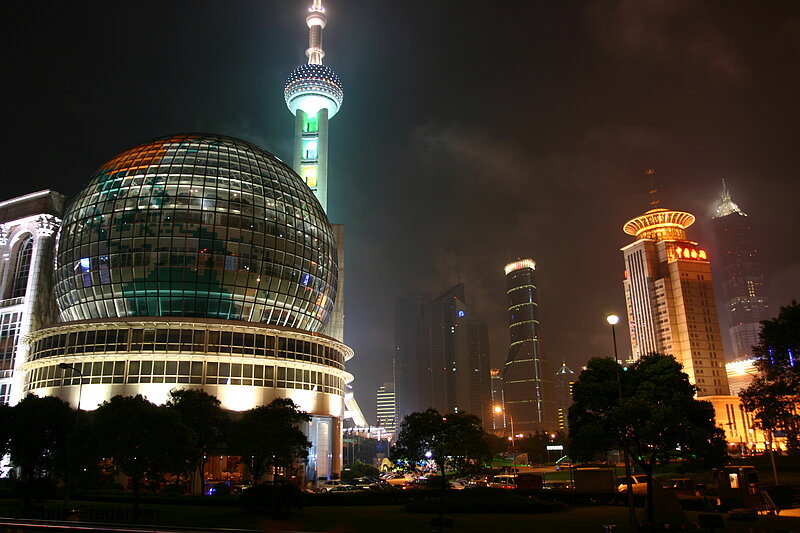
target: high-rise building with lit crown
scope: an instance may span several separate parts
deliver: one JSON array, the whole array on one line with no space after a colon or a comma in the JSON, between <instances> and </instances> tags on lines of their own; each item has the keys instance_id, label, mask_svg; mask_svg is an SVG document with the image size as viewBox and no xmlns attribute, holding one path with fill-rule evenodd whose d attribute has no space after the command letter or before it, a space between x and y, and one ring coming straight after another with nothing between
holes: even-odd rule
<instances>
[{"instance_id":1,"label":"high-rise building with lit crown","mask_svg":"<svg viewBox=\"0 0 800 533\"><path fill-rule=\"evenodd\" d=\"M503 391L506 413L512 418L515 431L520 432L548 431L557 429L554 384L555 373L551 369L548 361L540 352L539 327L539 312L535 274L535 262L531 259L522 259L506 265L504 270L506 275L510 334L510 347L503 371Z\"/></svg>"},{"instance_id":2,"label":"high-rise building with lit crown","mask_svg":"<svg viewBox=\"0 0 800 533\"><path fill-rule=\"evenodd\" d=\"M568 430L568 410L572 403L572 394L575 377L574 373L566 364L565 359L556 373L556 400L558 429L562 431Z\"/></svg>"},{"instance_id":3,"label":"high-rise building with lit crown","mask_svg":"<svg viewBox=\"0 0 800 533\"><path fill-rule=\"evenodd\" d=\"M764 277L758 261L758 251L752 242L749 218L733 201L729 190L723 180L723 190L712 221L721 256L715 263L723 277L723 289L730 325L729 330L734 358L739 359L748 359L752 354L752 346L758 344L761 327L760 322L769 318L768 311L768 302L764 286Z\"/></svg>"},{"instance_id":4,"label":"high-rise building with lit crown","mask_svg":"<svg viewBox=\"0 0 800 533\"><path fill-rule=\"evenodd\" d=\"M622 230L637 239L622 249L625 265L624 285L633 355L635 359L652 352L674 356L697 387L699 396L727 395L729 390L708 254L694 242L686 239L686 230L696 219L691 213L660 208L655 208L627 222Z\"/></svg>"}]
</instances>

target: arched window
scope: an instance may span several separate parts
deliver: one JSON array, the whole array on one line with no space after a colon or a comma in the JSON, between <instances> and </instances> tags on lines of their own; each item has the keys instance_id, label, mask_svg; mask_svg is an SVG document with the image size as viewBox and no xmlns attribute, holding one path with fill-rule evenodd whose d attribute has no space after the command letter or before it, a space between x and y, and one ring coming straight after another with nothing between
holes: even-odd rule
<instances>
[{"instance_id":1,"label":"arched window","mask_svg":"<svg viewBox=\"0 0 800 533\"><path fill-rule=\"evenodd\" d=\"M25 296L31 264L33 244L33 236L28 236L20 245L17 253L13 280L9 297L16 298Z\"/></svg>"}]
</instances>

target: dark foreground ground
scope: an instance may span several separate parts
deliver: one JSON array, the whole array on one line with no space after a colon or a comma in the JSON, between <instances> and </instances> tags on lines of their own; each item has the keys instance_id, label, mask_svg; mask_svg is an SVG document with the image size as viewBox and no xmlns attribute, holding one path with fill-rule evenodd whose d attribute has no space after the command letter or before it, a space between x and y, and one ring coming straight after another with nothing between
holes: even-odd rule
<instances>
[{"instance_id":1,"label":"dark foreground ground","mask_svg":"<svg viewBox=\"0 0 800 533\"><path fill-rule=\"evenodd\" d=\"M144 504L142 525L182 526L192 528L238 528L269 532L289 531L350 533L412 533L433 531L430 522L434 515L408 513L400 505L382 506L309 507L280 519L263 517L232 506L193 506ZM630 532L626 508L617 506L573 507L565 511L535 514L455 514L446 516L453 519L452 533L551 532L601 533L605 524L616 524L618 533ZM800 517L780 516L761 516L754 522L731 521L725 516L725 531L732 533L800 532ZM121 524L130 522L130 507L124 504L97 502L73 502L73 506L81 508L87 521ZM62 501L46 501L37 510L40 519L57 519ZM0 516L12 516L19 511L18 503L12 500L0 500ZM690 519L697 522L697 512L688 512ZM637 509L638 517L642 517L643 509Z\"/></svg>"}]
</instances>

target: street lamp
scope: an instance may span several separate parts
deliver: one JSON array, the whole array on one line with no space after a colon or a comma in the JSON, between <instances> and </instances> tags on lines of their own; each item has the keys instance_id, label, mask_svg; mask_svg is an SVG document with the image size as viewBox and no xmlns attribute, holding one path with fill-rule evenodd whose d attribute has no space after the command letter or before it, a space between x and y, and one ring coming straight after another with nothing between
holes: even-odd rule
<instances>
[{"instance_id":1,"label":"street lamp","mask_svg":"<svg viewBox=\"0 0 800 533\"><path fill-rule=\"evenodd\" d=\"M509 411L505 411L505 413L508 417L510 422L511 428L512 455L513 472L516 476L517 471L516 462L516 456L515 435L513 418ZM498 405L494 407L494 413L500 414L504 412L504 408Z\"/></svg>"},{"instance_id":2,"label":"street lamp","mask_svg":"<svg viewBox=\"0 0 800 533\"><path fill-rule=\"evenodd\" d=\"M82 388L83 376L82 372L72 365L63 362L56 365L63 370L70 370L78 374L79 378L79 392L77 406L77 411L81 411L81 404Z\"/></svg>"},{"instance_id":3,"label":"street lamp","mask_svg":"<svg viewBox=\"0 0 800 533\"><path fill-rule=\"evenodd\" d=\"M631 469L627 446L627 435L623 432L623 454L627 487L627 499L629 511L629 518L632 530L636 530L636 521L632 486ZM611 314L606 317L607 323L611 326L614 351L614 357L616 376L618 387L618 399L621 404L623 398L622 391L620 369L619 371L620 363L618 356L615 328L620 319L618 315Z\"/></svg>"}]
</instances>

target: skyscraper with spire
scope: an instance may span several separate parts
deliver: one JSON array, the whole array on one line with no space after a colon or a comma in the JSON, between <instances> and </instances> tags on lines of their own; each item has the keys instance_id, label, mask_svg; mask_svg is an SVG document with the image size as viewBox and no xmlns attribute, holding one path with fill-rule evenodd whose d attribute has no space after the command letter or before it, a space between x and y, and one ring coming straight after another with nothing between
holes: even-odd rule
<instances>
[{"instance_id":1,"label":"skyscraper with spire","mask_svg":"<svg viewBox=\"0 0 800 533\"><path fill-rule=\"evenodd\" d=\"M329 120L340 110L343 100L343 91L341 81L332 69L322 63L325 53L323 46L323 31L328 22L321 0L314 0L305 19L309 30L308 47L305 52L308 61L294 69L289 76L284 89L284 95L287 107L295 118L294 137L293 169L301 176L320 202L324 210L328 214L328 142ZM324 333L340 341L344 339L344 227L339 224L332 224L338 251L338 279L334 310L325 328Z\"/></svg>"},{"instance_id":2,"label":"skyscraper with spire","mask_svg":"<svg viewBox=\"0 0 800 533\"><path fill-rule=\"evenodd\" d=\"M752 242L749 218L732 199L731 194L723 179L723 188L713 216L713 225L720 252L720 257L716 264L720 266L720 271L723 275L723 289L730 325L729 332L735 359L748 358L752 355L752 346L757 344L761 327L759 322L768 318L768 301L764 288L764 277L758 261L758 251Z\"/></svg>"}]
</instances>

